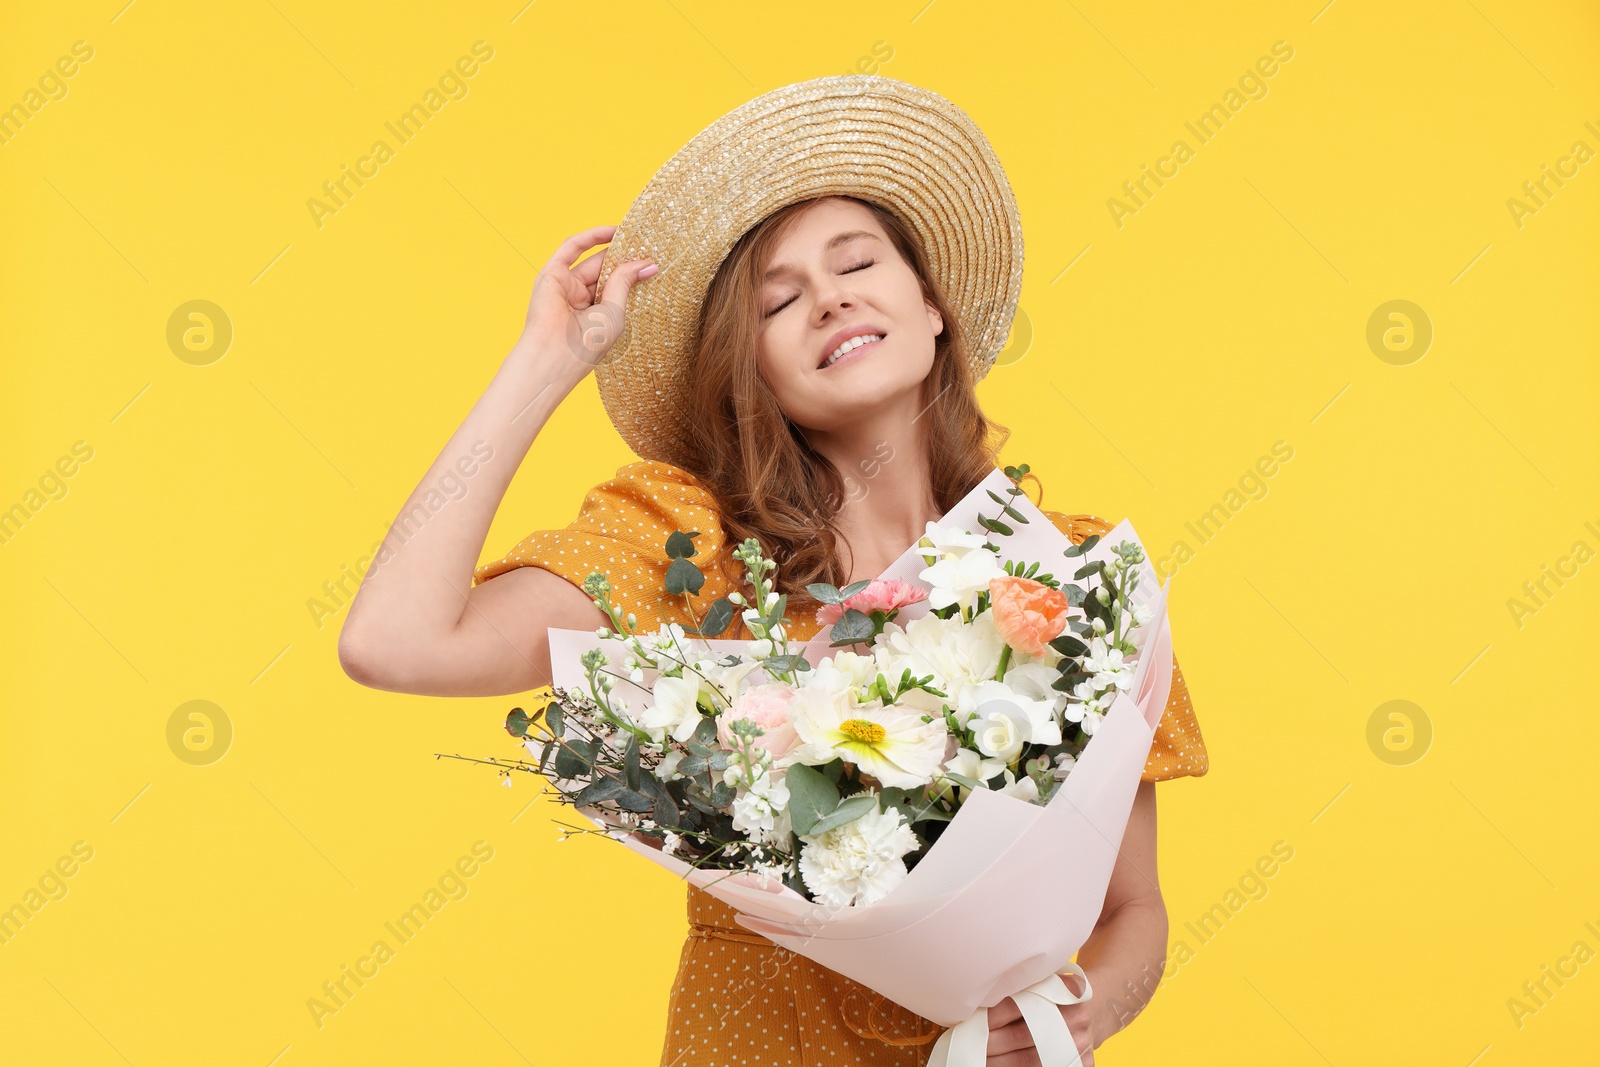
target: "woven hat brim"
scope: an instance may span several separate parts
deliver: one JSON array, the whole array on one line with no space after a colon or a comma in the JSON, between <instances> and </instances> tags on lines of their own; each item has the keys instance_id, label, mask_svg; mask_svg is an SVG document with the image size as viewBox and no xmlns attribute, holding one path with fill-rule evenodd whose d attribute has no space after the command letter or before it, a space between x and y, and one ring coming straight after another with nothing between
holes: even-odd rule
<instances>
[{"instance_id":1,"label":"woven hat brim","mask_svg":"<svg viewBox=\"0 0 1600 1067\"><path fill-rule=\"evenodd\" d=\"M660 168L623 217L602 260L596 300L617 264L647 258L661 266L660 274L630 291L621 336L594 372L603 403L623 439L640 457L690 466L686 373L695 349L700 306L718 268L739 238L772 212L795 202L825 195L852 196L882 205L904 219L922 243L932 273L965 331L974 380L983 378L1006 342L1020 293L1023 258L1022 233L1013 192L989 141L965 113L933 91L877 75L834 75L786 86L750 100L708 125Z\"/></svg>"}]
</instances>

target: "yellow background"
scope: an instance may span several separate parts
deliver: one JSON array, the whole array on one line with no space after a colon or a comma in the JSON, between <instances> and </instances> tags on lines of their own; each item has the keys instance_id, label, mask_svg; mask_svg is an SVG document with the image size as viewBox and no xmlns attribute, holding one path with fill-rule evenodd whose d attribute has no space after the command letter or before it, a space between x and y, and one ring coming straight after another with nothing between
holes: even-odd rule
<instances>
[{"instance_id":1,"label":"yellow background","mask_svg":"<svg viewBox=\"0 0 1600 1067\"><path fill-rule=\"evenodd\" d=\"M1210 775L1159 786L1161 870L1174 936L1194 949L1135 1024L1100 1050L1100 1063L1503 1064L1575 1063L1600 1040L1600 962L1590 960L1519 1026L1506 1002L1582 943L1600 953L1593 761L1599 739L1590 671L1600 590L1595 305L1600 162L1590 161L1520 227L1506 202L1600 127L1596 11L1583 3L1251 4L813 5L752 13L742 4L385 4L103 2L5 5L0 105L10 106L80 39L95 53L0 151L4 360L0 508L19 503L79 440L94 454L0 551L5 653L0 908L19 901L81 840L94 853L0 950L0 1060L72 1064L655 1063L684 925L682 889L661 871L593 838L557 846L559 809L434 751L516 755L498 724L515 698L444 700L362 690L338 668L338 614L318 628L306 604L369 550L515 341L535 269L569 233L618 220L655 168L707 122L763 90L859 66L935 89L968 111L991 137L1016 189L1027 241L1023 307L1033 332L980 387L986 409L1015 432L1005 457L1042 473L1047 507L1132 519L1148 545L1193 547L1174 582L1174 636L1211 754ZM566 524L585 490L629 461L588 380L560 407L511 489L482 554L493 559L529 530ZM495 52L428 126L319 229L306 205L479 39ZM494 858L340 1010L316 1025L306 1004L481 840ZM218 704L235 732L224 759L193 767L168 749L167 720L190 699ZM235 333L222 359L195 367L168 348L167 319L191 299L220 305ZM1368 317L1396 298L1422 307L1435 334L1422 359L1393 366L1367 346ZM1368 719L1391 699L1417 704L1434 734L1422 759L1395 766L1368 746ZM1280 40L1294 53L1207 145L1184 130ZM1186 530L1282 440L1294 453L1204 546ZM1185 932L1282 840L1294 853L1203 947ZM1183 137L1195 156L1119 228L1106 202ZM1519 626L1507 603L1582 541L1587 562Z\"/></svg>"}]
</instances>

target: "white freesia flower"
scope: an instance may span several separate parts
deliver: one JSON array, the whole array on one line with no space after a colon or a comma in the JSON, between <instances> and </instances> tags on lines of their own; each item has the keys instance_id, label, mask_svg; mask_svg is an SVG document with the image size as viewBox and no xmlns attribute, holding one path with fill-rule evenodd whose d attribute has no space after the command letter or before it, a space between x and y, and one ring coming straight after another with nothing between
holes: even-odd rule
<instances>
[{"instance_id":1,"label":"white freesia flower","mask_svg":"<svg viewBox=\"0 0 1600 1067\"><path fill-rule=\"evenodd\" d=\"M1144 626L1148 624L1153 617L1153 610L1145 604L1141 603L1136 603L1130 606L1130 613L1135 624L1139 626Z\"/></svg>"},{"instance_id":2,"label":"white freesia flower","mask_svg":"<svg viewBox=\"0 0 1600 1067\"><path fill-rule=\"evenodd\" d=\"M943 557L960 558L974 549L979 549L987 542L985 537L954 526L941 526L932 521L926 523L925 534L918 540L918 554L930 564Z\"/></svg>"},{"instance_id":3,"label":"white freesia flower","mask_svg":"<svg viewBox=\"0 0 1600 1067\"><path fill-rule=\"evenodd\" d=\"M781 761L785 766L797 762L820 765L839 757L877 779L883 786L913 788L931 781L944 756L948 732L942 719L924 723L920 716L897 706L884 707L878 704L855 705L853 690L832 694L823 687L807 686L797 691L790 704L790 722L802 742Z\"/></svg>"},{"instance_id":4,"label":"white freesia flower","mask_svg":"<svg viewBox=\"0 0 1600 1067\"><path fill-rule=\"evenodd\" d=\"M1005 760L997 758L986 757L971 749L961 747L946 763L943 770L947 774L956 774L980 782L985 782L1005 770ZM969 787L961 786L962 791Z\"/></svg>"},{"instance_id":5,"label":"white freesia flower","mask_svg":"<svg viewBox=\"0 0 1600 1067\"><path fill-rule=\"evenodd\" d=\"M885 896L904 879L907 872L902 858L917 847L917 840L910 826L903 823L897 809L891 808L886 811L872 810L852 821L818 835L803 835L799 866L806 885L818 901L834 908L873 904Z\"/></svg>"},{"instance_id":6,"label":"white freesia flower","mask_svg":"<svg viewBox=\"0 0 1600 1067\"><path fill-rule=\"evenodd\" d=\"M985 754L1003 758L1012 763L1023 743L1058 744L1062 739L1052 702L1023 696L1006 683L989 679L963 687L956 702L957 721L972 730ZM991 735L989 748L985 746L979 731L1002 731ZM1013 732L1016 736L1014 747L1010 738Z\"/></svg>"},{"instance_id":7,"label":"white freesia flower","mask_svg":"<svg viewBox=\"0 0 1600 1067\"><path fill-rule=\"evenodd\" d=\"M1012 796L1030 803L1037 804L1039 800L1038 786L1030 776L1025 776L1020 779L1015 778L1012 771L1006 769L1005 774L1006 784L996 791L1001 794Z\"/></svg>"},{"instance_id":8,"label":"white freesia flower","mask_svg":"<svg viewBox=\"0 0 1600 1067\"><path fill-rule=\"evenodd\" d=\"M1014 661L1006 672L1003 681L1019 695L1049 703L1054 711L1059 711L1066 697L1066 692L1052 687L1060 677L1059 668L1042 659L1018 663ZM1055 662L1059 663L1060 657L1056 656Z\"/></svg>"},{"instance_id":9,"label":"white freesia flower","mask_svg":"<svg viewBox=\"0 0 1600 1067\"><path fill-rule=\"evenodd\" d=\"M980 549L971 551L961 556L944 555L936 562L918 573L918 579L931 586L927 601L931 610L938 610L958 604L964 613L970 613L979 594L988 591L990 580L1007 576L995 553Z\"/></svg>"},{"instance_id":10,"label":"white freesia flower","mask_svg":"<svg viewBox=\"0 0 1600 1067\"><path fill-rule=\"evenodd\" d=\"M708 685L714 687L722 699L716 704L720 708L731 704L749 686L764 684L768 679L765 670L757 660L743 659L731 666L724 666L714 661L707 661L702 672ZM761 672L753 678L749 677L753 672Z\"/></svg>"},{"instance_id":11,"label":"white freesia flower","mask_svg":"<svg viewBox=\"0 0 1600 1067\"><path fill-rule=\"evenodd\" d=\"M697 705L699 690L698 678L658 677L652 692L653 704L634 718L641 727L652 730L666 729L675 740L682 742L690 739L703 717Z\"/></svg>"},{"instance_id":12,"label":"white freesia flower","mask_svg":"<svg viewBox=\"0 0 1600 1067\"><path fill-rule=\"evenodd\" d=\"M1030 728L1022 711L1014 702L1002 699L985 701L963 724L972 731L975 743L983 754L1006 763L1017 760Z\"/></svg>"}]
</instances>

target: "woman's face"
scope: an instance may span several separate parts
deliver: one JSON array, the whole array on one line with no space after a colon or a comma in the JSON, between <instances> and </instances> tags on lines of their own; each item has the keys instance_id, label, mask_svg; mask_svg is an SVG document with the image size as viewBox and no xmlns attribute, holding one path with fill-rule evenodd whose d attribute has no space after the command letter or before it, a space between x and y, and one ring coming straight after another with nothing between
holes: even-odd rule
<instances>
[{"instance_id":1,"label":"woman's face","mask_svg":"<svg viewBox=\"0 0 1600 1067\"><path fill-rule=\"evenodd\" d=\"M788 419L807 429L829 433L900 400L915 405L934 361L934 338L944 329L940 314L925 300L913 266L902 259L874 214L856 202L830 196L808 207L774 248L758 291L760 370ZM827 360L850 334L882 338L848 351L829 366Z\"/></svg>"}]
</instances>

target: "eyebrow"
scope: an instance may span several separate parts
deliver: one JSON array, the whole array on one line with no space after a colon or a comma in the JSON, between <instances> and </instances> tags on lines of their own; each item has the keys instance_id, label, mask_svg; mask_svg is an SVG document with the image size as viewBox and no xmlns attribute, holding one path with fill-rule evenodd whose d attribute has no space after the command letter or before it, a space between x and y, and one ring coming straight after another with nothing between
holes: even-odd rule
<instances>
[{"instance_id":1,"label":"eyebrow","mask_svg":"<svg viewBox=\"0 0 1600 1067\"><path fill-rule=\"evenodd\" d=\"M850 230L839 233L829 240L824 247L824 252L831 251L837 247L855 239L864 238L881 241L877 235L865 230ZM759 281L763 284L769 282L777 277L795 272L796 268L787 264L778 264L765 271Z\"/></svg>"}]
</instances>

